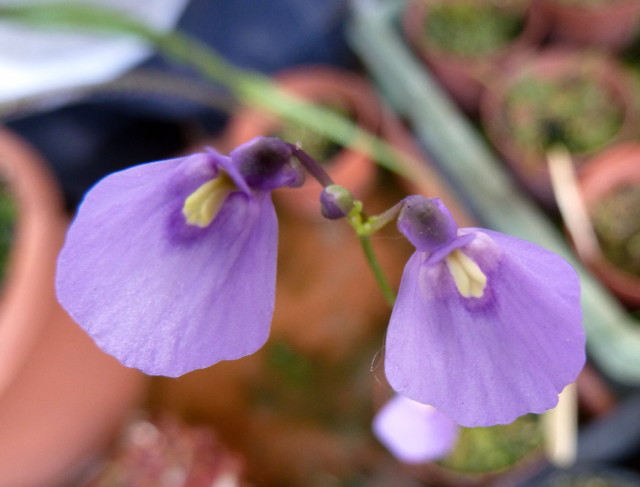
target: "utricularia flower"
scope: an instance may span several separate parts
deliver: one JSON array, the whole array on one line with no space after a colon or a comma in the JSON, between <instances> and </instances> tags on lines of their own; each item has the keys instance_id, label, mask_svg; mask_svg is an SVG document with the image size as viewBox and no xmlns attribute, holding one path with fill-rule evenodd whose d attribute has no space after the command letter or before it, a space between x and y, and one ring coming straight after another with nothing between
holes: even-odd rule
<instances>
[{"instance_id":1,"label":"utricularia flower","mask_svg":"<svg viewBox=\"0 0 640 487\"><path fill-rule=\"evenodd\" d=\"M99 346L125 364L151 374L175 376L225 360L236 359L255 352L267 340L274 306L277 245L277 221L270 194L273 189L284 186L300 186L304 176L292 156L292 147L278 139L260 137L240 146L225 157L211 149L191 156L141 165L110 175L102 180L87 194L69 231L58 261L57 292L60 302L69 313L93 338Z\"/></svg>"},{"instance_id":2,"label":"utricularia flower","mask_svg":"<svg viewBox=\"0 0 640 487\"><path fill-rule=\"evenodd\" d=\"M431 405L463 426L485 426L508 423L527 413L541 413L555 406L564 387L575 380L585 361L585 337L581 322L579 280L573 268L559 256L534 244L496 232L477 228L459 228L449 212L439 199L410 196L404 200L398 221L398 227L416 248L405 268L386 338L385 353L385 372L391 386L399 393L418 402Z\"/></svg>"}]
</instances>

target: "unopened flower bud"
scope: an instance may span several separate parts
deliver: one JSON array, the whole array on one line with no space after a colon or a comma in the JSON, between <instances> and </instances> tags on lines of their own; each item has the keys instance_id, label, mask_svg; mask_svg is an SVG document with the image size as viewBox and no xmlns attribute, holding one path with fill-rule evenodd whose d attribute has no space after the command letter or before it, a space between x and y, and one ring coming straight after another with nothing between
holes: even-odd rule
<instances>
[{"instance_id":1,"label":"unopened flower bud","mask_svg":"<svg viewBox=\"0 0 640 487\"><path fill-rule=\"evenodd\" d=\"M304 181L304 172L296 159L292 157L292 149L287 143L276 137L257 137L238 147L230 154L233 159L238 161L238 169L250 188L265 190L270 190L285 186L290 187L300 187Z\"/></svg>"},{"instance_id":2,"label":"unopened flower bud","mask_svg":"<svg viewBox=\"0 0 640 487\"><path fill-rule=\"evenodd\" d=\"M342 218L348 215L354 205L354 201L350 192L346 188L335 184L324 187L320 195L321 212L324 217L330 219L337 219Z\"/></svg>"},{"instance_id":3,"label":"unopened flower bud","mask_svg":"<svg viewBox=\"0 0 640 487\"><path fill-rule=\"evenodd\" d=\"M446 243L454 239L457 234L457 225L452 215L439 198L428 198L417 195L406 197L398 219L398 228L419 251L434 251L440 248Z\"/></svg>"}]
</instances>

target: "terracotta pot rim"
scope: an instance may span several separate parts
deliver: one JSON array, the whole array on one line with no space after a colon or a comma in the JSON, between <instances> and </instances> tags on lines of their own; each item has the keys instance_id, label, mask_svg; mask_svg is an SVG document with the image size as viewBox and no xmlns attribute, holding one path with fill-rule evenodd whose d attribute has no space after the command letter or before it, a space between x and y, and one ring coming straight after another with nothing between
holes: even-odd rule
<instances>
[{"instance_id":1,"label":"terracotta pot rim","mask_svg":"<svg viewBox=\"0 0 640 487\"><path fill-rule=\"evenodd\" d=\"M64 215L62 197L55 180L42 158L27 144L8 130L0 128L0 170L16 200L18 214L12 246L0 297L0 396L14 374L27 359L45 321L33 319L36 315L43 314L39 307L51 306L55 299L48 285L41 276L50 275L54 266L54 262L66 228L66 219ZM28 296L39 296L40 306L26 311L20 304ZM33 323L36 328L26 327L26 323Z\"/></svg>"},{"instance_id":2,"label":"terracotta pot rim","mask_svg":"<svg viewBox=\"0 0 640 487\"><path fill-rule=\"evenodd\" d=\"M60 485L86 473L87 463L99 457L131 408L139 401L143 385L141 372L123 366L100 350L91 339L67 314L58 303L55 295L54 278L58 251L63 242L68 220L64 214L61 194L43 159L15 134L0 128L0 170L7 168L8 179L14 186L19 205L18 238L13 244L15 248L0 308L0 453L1 486Z\"/></svg>"}]
</instances>

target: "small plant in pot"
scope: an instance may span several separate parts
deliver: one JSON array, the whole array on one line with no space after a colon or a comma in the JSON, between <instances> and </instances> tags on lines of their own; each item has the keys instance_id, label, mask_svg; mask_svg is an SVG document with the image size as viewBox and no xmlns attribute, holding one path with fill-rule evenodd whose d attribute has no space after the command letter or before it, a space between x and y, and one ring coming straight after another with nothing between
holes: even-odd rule
<instances>
[{"instance_id":1,"label":"small plant in pot","mask_svg":"<svg viewBox=\"0 0 640 487\"><path fill-rule=\"evenodd\" d=\"M490 2L483 3L471 1L465 2L434 2L429 15L425 20L424 31L424 42L443 53L451 54L461 57L475 58L492 54L508 45L523 30L524 20L520 12L507 6L502 8ZM468 35L451 35L464 32Z\"/></svg>"},{"instance_id":2,"label":"small plant in pot","mask_svg":"<svg viewBox=\"0 0 640 487\"><path fill-rule=\"evenodd\" d=\"M478 486L491 484L498 479L517 477L523 472L537 469L542 463L542 429L537 415L522 416L509 424L486 427L463 428L434 408L396 395L380 409L374 420L373 431L382 444L399 460L412 475L428 484L446 487L468 486Z\"/></svg>"},{"instance_id":3,"label":"small plant in pot","mask_svg":"<svg viewBox=\"0 0 640 487\"><path fill-rule=\"evenodd\" d=\"M631 92L624 74L612 61L596 55L585 55L568 51L549 51L517 67L484 98L482 108L483 124L489 138L534 195L544 203L552 204L553 200L546 165L546 153L555 145L564 145L578 163L614 142L633 136L633 124L637 117Z\"/></svg>"},{"instance_id":4,"label":"small plant in pot","mask_svg":"<svg viewBox=\"0 0 640 487\"><path fill-rule=\"evenodd\" d=\"M428 481L434 481L439 485L484 485L505 475L509 476L522 469L528 469L542 460L542 433L537 415L528 415L519 418L509 425L499 425L486 428L461 428L456 446L445 458L435 463L417 467L418 475Z\"/></svg>"},{"instance_id":5,"label":"small plant in pot","mask_svg":"<svg viewBox=\"0 0 640 487\"><path fill-rule=\"evenodd\" d=\"M594 227L599 238L604 256L612 263L626 272L640 277L640 220L637 215L640 208L640 184L629 183L616 189L593 208L593 219Z\"/></svg>"},{"instance_id":6,"label":"small plant in pot","mask_svg":"<svg viewBox=\"0 0 640 487\"><path fill-rule=\"evenodd\" d=\"M538 452L542 444L542 436L537 415L526 415L507 425L501 425L485 428L462 428L458 442L454 450L444 459L439 463L444 467L461 472L474 474L499 471L515 465L533 452Z\"/></svg>"},{"instance_id":7,"label":"small plant in pot","mask_svg":"<svg viewBox=\"0 0 640 487\"><path fill-rule=\"evenodd\" d=\"M627 304L633 307L640 307L640 145L635 142L614 147L586 163L580 175L580 188L599 245L599 254L588 258L587 264L610 289Z\"/></svg>"},{"instance_id":8,"label":"small plant in pot","mask_svg":"<svg viewBox=\"0 0 640 487\"><path fill-rule=\"evenodd\" d=\"M530 0L509 0L502 2L490 2L478 0L457 0L451 1L433 0L429 1L413 1L408 4L403 20L405 35L413 47L460 105L469 112L475 112L485 84L500 67L532 49L543 39L546 29L541 17L529 10Z\"/></svg>"}]
</instances>

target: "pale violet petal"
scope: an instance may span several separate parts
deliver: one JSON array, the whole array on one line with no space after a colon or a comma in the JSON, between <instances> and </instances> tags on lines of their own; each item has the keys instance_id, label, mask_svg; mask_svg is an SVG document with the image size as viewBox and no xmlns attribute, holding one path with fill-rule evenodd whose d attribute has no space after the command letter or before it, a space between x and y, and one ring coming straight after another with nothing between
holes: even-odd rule
<instances>
[{"instance_id":1,"label":"pale violet petal","mask_svg":"<svg viewBox=\"0 0 640 487\"><path fill-rule=\"evenodd\" d=\"M421 463L438 460L444 457L453 450L458 437L459 430L457 425L449 418L432 407L427 405L421 404L400 395L396 395L376 414L373 424L373 432L383 445L397 458L406 463Z\"/></svg>"},{"instance_id":2,"label":"pale violet petal","mask_svg":"<svg viewBox=\"0 0 640 487\"><path fill-rule=\"evenodd\" d=\"M476 233L476 238L463 248L480 266L489 278L483 298L463 298L457 290L444 262L426 266L427 253L416 252L407 263L386 338L385 370L388 380L396 391L419 402L432 405L461 425L472 427L508 423L525 413L541 413L555 406L558 395L566 385L575 380L585 361L585 337L581 322L578 277L569 264L557 255L531 243L494 232L477 229L463 229L460 233Z\"/></svg>"},{"instance_id":3,"label":"pale violet petal","mask_svg":"<svg viewBox=\"0 0 640 487\"><path fill-rule=\"evenodd\" d=\"M262 191L250 196L241 191L230 194L212 223L204 229L186 224L181 209L188 195L216 174L221 161L226 165L228 159L213 153L142 165L107 176L88 193L70 229L58 262L57 289L59 300L72 317L91 335L99 346L125 364L151 374L174 376L224 360L236 359L254 352L263 345L268 335L274 304L277 238L277 221L269 193Z\"/></svg>"}]
</instances>

